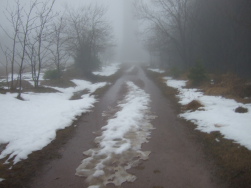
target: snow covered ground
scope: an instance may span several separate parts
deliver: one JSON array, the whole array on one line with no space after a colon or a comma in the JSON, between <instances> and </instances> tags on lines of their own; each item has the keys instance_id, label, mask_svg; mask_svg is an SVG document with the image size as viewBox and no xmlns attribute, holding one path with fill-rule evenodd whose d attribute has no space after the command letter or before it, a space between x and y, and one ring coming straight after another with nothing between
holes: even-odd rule
<instances>
[{"instance_id":1,"label":"snow covered ground","mask_svg":"<svg viewBox=\"0 0 251 188\"><path fill-rule=\"evenodd\" d=\"M102 67L101 71L93 72L94 75L105 76L111 76L115 74L120 68L120 64L116 63L112 64L111 65Z\"/></svg>"},{"instance_id":2,"label":"snow covered ground","mask_svg":"<svg viewBox=\"0 0 251 188\"><path fill-rule=\"evenodd\" d=\"M23 80L32 81L32 76L31 72L26 72L22 74L22 78ZM40 73L40 77L39 79L40 81L44 80L43 78L45 70L42 70L44 71ZM14 73L13 75L13 79L16 80L18 80L19 76L17 73ZM1 80L0 78L0 82L6 82L7 80L7 78L2 78ZM11 76L9 73L8 79L9 81L11 80Z\"/></svg>"},{"instance_id":3,"label":"snow covered ground","mask_svg":"<svg viewBox=\"0 0 251 188\"><path fill-rule=\"evenodd\" d=\"M149 151L141 151L141 145L146 142L147 142L150 135L150 132L153 128L149 121L154 118L154 117L149 114L149 110L150 96L131 82L127 82L128 92L123 100L117 106L121 109L112 118L108 120L107 125L103 126L101 136L97 137L95 141L99 147L84 152L87 158L83 160L81 165L77 169L76 175L88 177L86 178L89 183L89 188L96 188L105 186L107 184L112 183L119 187L124 181L133 182L137 177L126 172L126 171L139 162L139 160L144 160L148 159Z\"/></svg>"},{"instance_id":4,"label":"snow covered ground","mask_svg":"<svg viewBox=\"0 0 251 188\"><path fill-rule=\"evenodd\" d=\"M193 100L198 100L205 106L195 111L187 111L181 114L180 116L185 119L190 121L198 125L197 129L204 132L209 133L213 131L218 131L227 139L231 139L245 147L251 150L251 104L245 104L239 103L234 100L225 98L218 96L209 96L205 95L201 92L196 89L190 89L184 88L186 85L186 81L182 80L175 80L169 77L165 77L166 82L167 86L169 86L178 89L179 93L178 96L180 104L185 105L189 103ZM248 113L236 113L235 109L240 106L248 109Z\"/></svg>"},{"instance_id":5,"label":"snow covered ground","mask_svg":"<svg viewBox=\"0 0 251 188\"><path fill-rule=\"evenodd\" d=\"M26 101L22 101L15 98L17 94L13 94L9 93L5 94L0 94L0 99L1 103L0 108L0 144L7 144L7 145L0 155L0 159L10 155L9 159L14 158L14 163L16 163L23 159L26 159L28 155L34 151L41 149L51 142L55 138L57 130L70 126L77 116L78 116L85 112L89 111L95 102L97 101L94 96L90 94L100 87L104 87L107 83L101 83L93 84L84 80L72 80L76 85L76 87L62 88L53 87L61 92L55 93L23 93L22 96ZM68 100L73 96L74 92L85 90L86 88L91 93L83 95L81 99L77 100Z\"/></svg>"}]
</instances>

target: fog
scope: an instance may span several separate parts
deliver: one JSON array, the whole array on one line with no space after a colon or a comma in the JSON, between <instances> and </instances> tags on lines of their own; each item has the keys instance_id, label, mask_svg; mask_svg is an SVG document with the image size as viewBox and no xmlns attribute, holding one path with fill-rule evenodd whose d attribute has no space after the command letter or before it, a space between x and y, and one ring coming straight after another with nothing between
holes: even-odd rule
<instances>
[{"instance_id":1,"label":"fog","mask_svg":"<svg viewBox=\"0 0 251 188\"><path fill-rule=\"evenodd\" d=\"M114 38L113 41L115 47L113 56L113 60L108 60L108 61L131 62L148 62L148 55L141 44L141 40L138 36L139 30L140 25L133 14L135 12L133 4L133 0L84 0L86 1L80 0L56 0L56 1L53 7L53 11L62 13L68 9L76 9L83 6L90 4L94 4L101 5L107 8L107 20L111 22L112 30ZM8 15L6 9L13 10L15 9L15 0L0 0L1 5L0 8L0 23L3 28L10 34L13 30L5 15ZM2 29L0 29L1 44L2 46L11 45L11 41L7 40L5 35ZM29 6L29 0L20 0L21 5ZM3 61L3 56L1 51L1 61ZM47 0L40 0L43 1Z\"/></svg>"},{"instance_id":2,"label":"fog","mask_svg":"<svg viewBox=\"0 0 251 188\"><path fill-rule=\"evenodd\" d=\"M134 10L133 0L126 0L128 1L124 1L123 18L123 33L121 47L121 57L122 61L127 62L125 61L134 62L147 62L148 58L146 51L145 52L143 48L139 36L139 29L140 25L136 19L134 14L136 10Z\"/></svg>"}]
</instances>

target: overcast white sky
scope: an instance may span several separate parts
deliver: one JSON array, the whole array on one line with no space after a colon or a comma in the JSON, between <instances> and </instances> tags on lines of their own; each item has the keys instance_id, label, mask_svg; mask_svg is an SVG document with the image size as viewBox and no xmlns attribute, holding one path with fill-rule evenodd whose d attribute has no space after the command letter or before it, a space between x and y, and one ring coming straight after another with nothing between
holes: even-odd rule
<instances>
[{"instance_id":1,"label":"overcast white sky","mask_svg":"<svg viewBox=\"0 0 251 188\"><path fill-rule=\"evenodd\" d=\"M61 11L62 11L67 7L72 7L77 8L87 4L94 3L105 5L108 9L107 15L109 20L111 20L112 24L113 25L115 34L119 35L121 33L123 16L123 0L56 0L54 7L54 10ZM10 8L15 6L15 0L0 0L0 22L3 26L7 24L4 14L6 7ZM30 0L20 0L23 4L27 4L29 5Z\"/></svg>"}]
</instances>

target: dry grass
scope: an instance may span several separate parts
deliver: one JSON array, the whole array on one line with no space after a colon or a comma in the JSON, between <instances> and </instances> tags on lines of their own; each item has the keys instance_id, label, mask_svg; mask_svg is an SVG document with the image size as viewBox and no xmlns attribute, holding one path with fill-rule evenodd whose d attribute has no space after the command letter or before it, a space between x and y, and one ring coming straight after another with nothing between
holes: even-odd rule
<instances>
[{"instance_id":1,"label":"dry grass","mask_svg":"<svg viewBox=\"0 0 251 188\"><path fill-rule=\"evenodd\" d=\"M204 133L197 131L195 131L195 138L199 140L203 144L205 152L210 159L212 159L216 166L216 175L228 184L228 187L235 188L246 188L250 187L251 183L251 151L240 145L235 143L231 140L226 139L218 132L214 132L210 134ZM190 125L191 131L194 131L194 130L193 125Z\"/></svg>"},{"instance_id":2,"label":"dry grass","mask_svg":"<svg viewBox=\"0 0 251 188\"><path fill-rule=\"evenodd\" d=\"M197 110L202 107L205 107L199 102L201 101L195 100L192 101L185 106L184 105L184 110L196 111Z\"/></svg>"},{"instance_id":3,"label":"dry grass","mask_svg":"<svg viewBox=\"0 0 251 188\"><path fill-rule=\"evenodd\" d=\"M240 106L236 108L235 111L235 112L240 113L247 113L248 111L248 109Z\"/></svg>"},{"instance_id":4,"label":"dry grass","mask_svg":"<svg viewBox=\"0 0 251 188\"><path fill-rule=\"evenodd\" d=\"M211 75L213 79L214 84L210 84L204 85L202 87L206 95L218 95L228 98L234 99L239 102L247 103L251 103L251 83L246 80L242 79L235 75L230 73L226 74L224 74L219 76Z\"/></svg>"},{"instance_id":5,"label":"dry grass","mask_svg":"<svg viewBox=\"0 0 251 188\"><path fill-rule=\"evenodd\" d=\"M191 138L195 139L199 143L201 143L208 160L213 166L211 167L215 169L214 175L219 178L219 184L231 188L251 188L251 151L240 145L233 142L232 140L226 139L218 132L213 132L209 134L196 130L196 125L192 123L182 119L179 120L186 124L188 129L191 134ZM243 88L243 84L246 85L239 80L228 75L229 76L223 76L224 80L218 79L214 86L206 86L211 88L211 94L215 94L220 95L224 92L228 92L228 94L235 95L239 96L242 91L250 91L245 89L245 88L241 91L235 92L236 87L239 88ZM175 96L177 92L175 89L168 87L158 75L147 72L147 74L159 87L167 98L171 99L173 107L177 110L177 114L181 112L182 108L178 103ZM200 105L196 102L192 102L190 109L198 109ZM229 81L234 78L233 82ZM219 86L221 89L217 90ZM242 85L236 86L241 83ZM248 92L244 93L248 95Z\"/></svg>"}]
</instances>

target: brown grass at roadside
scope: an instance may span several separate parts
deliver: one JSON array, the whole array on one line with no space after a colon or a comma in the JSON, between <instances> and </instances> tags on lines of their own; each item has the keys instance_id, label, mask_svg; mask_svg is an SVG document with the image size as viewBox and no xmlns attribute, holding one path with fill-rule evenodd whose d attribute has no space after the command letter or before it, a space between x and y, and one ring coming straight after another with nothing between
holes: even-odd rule
<instances>
[{"instance_id":1,"label":"brown grass at roadside","mask_svg":"<svg viewBox=\"0 0 251 188\"><path fill-rule=\"evenodd\" d=\"M236 100L237 102L246 103L251 103L251 80L243 79L232 73L227 73L225 74L209 74L207 75L208 79L203 82L198 86L197 87L203 91L206 95L219 96L223 96L223 97ZM179 75L178 79L186 80L190 80L188 78L188 72L184 72L183 74ZM191 81L188 81L186 87L190 88L194 87Z\"/></svg>"},{"instance_id":2,"label":"brown grass at roadside","mask_svg":"<svg viewBox=\"0 0 251 188\"><path fill-rule=\"evenodd\" d=\"M240 145L233 142L232 140L226 139L221 134L220 132L213 132L209 134L196 130L197 125L183 119L179 120L186 124L191 134L191 138L196 140L199 143L201 143L208 160L211 161L214 166L215 170L215 175L219 178L219 182L225 184L226 182L227 187L234 188L251 188L251 151ZM181 114L182 106L178 104L178 99L174 96L177 94L177 90L166 86L162 77L157 74L153 73L149 71L146 71L147 75L157 84L162 91L165 96L171 100L175 111ZM218 94L221 95L220 91Z\"/></svg>"},{"instance_id":3,"label":"brown grass at roadside","mask_svg":"<svg viewBox=\"0 0 251 188\"><path fill-rule=\"evenodd\" d=\"M183 109L187 111L187 110L194 111L198 110L202 107L204 107L201 103L200 101L196 100L192 100L192 101L183 107Z\"/></svg>"},{"instance_id":4,"label":"brown grass at roadside","mask_svg":"<svg viewBox=\"0 0 251 188\"><path fill-rule=\"evenodd\" d=\"M235 143L231 140L226 139L218 132L213 132L210 134L205 133L195 130L196 126L189 122L186 123L190 125L189 126L190 130L194 132L194 136L197 140L203 144L205 152L210 160L212 159L217 167L216 175L221 179L225 181L228 185L228 187L235 188L246 188L250 187L251 183L251 159L250 161L251 155L251 151L240 145Z\"/></svg>"},{"instance_id":5,"label":"brown grass at roadside","mask_svg":"<svg viewBox=\"0 0 251 188\"><path fill-rule=\"evenodd\" d=\"M247 80L243 79L242 79L234 74L230 73L226 73L228 74L218 75L210 75L211 79L212 80L210 84L205 84L201 86L206 95L212 95L221 96L232 99L236 100L238 102L246 103L250 103L251 101L251 82Z\"/></svg>"}]
</instances>

